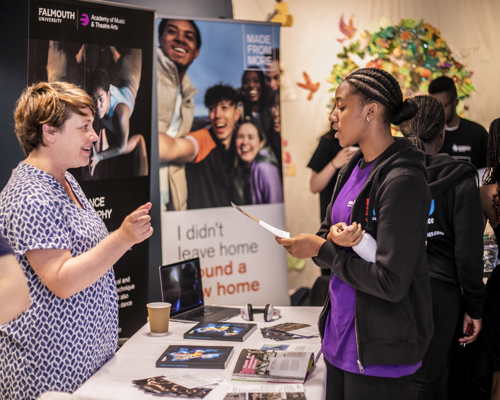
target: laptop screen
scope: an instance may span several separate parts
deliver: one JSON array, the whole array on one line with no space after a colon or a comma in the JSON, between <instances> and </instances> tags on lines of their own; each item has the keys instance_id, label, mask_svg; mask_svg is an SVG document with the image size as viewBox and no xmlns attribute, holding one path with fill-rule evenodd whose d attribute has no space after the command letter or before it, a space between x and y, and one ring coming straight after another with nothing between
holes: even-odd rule
<instances>
[{"instance_id":1,"label":"laptop screen","mask_svg":"<svg viewBox=\"0 0 500 400\"><path fill-rule=\"evenodd\" d=\"M197 307L204 305L201 272L199 257L194 259L187 260L163 266L160 267L160 277L163 301L171 304L171 317L183 312L188 311Z\"/></svg>"}]
</instances>

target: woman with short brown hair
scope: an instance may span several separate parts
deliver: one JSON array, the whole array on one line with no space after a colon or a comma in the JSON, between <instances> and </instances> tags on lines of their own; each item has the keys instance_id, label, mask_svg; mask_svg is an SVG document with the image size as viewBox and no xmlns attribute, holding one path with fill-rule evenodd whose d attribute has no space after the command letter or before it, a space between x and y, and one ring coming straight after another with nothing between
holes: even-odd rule
<instances>
[{"instance_id":1,"label":"woman with short brown hair","mask_svg":"<svg viewBox=\"0 0 500 400\"><path fill-rule=\"evenodd\" d=\"M76 180L67 170L88 165L92 147L97 137L92 127L95 111L93 101L83 90L72 84L61 82L46 83L42 82L28 87L18 101L15 113L15 131L27 158L15 168L9 181L0 194L0 230L11 246L26 275L32 303L27 311L9 323L0 327L0 395L4 399L36 398L46 391L73 392L112 357L116 349L118 329L118 306L113 264L131 247L152 235L149 212L151 204L147 203L127 216L120 227L109 235L103 222L91 205Z\"/></svg>"}]
</instances>

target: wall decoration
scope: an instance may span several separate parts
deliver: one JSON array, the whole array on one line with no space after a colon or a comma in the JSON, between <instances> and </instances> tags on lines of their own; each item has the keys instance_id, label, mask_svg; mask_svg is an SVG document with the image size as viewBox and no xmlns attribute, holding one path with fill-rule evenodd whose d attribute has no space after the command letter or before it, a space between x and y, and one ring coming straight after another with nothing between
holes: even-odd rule
<instances>
[{"instance_id":1,"label":"wall decoration","mask_svg":"<svg viewBox=\"0 0 500 400\"><path fill-rule=\"evenodd\" d=\"M276 0L276 4L275 4L273 13L269 14L269 15L266 21L276 23L280 23L282 27L291 27L293 24L293 15L289 14L289 8L288 3L283 0Z\"/></svg>"},{"instance_id":2,"label":"wall decoration","mask_svg":"<svg viewBox=\"0 0 500 400\"><path fill-rule=\"evenodd\" d=\"M340 31L344 34L344 37L340 39L337 39L338 42L342 43L347 40L352 38L355 34L357 30L358 29L354 27L354 15L351 16L349 20L349 25L347 25L344 21L344 15L342 14L340 19L339 26Z\"/></svg>"},{"instance_id":3,"label":"wall decoration","mask_svg":"<svg viewBox=\"0 0 500 400\"><path fill-rule=\"evenodd\" d=\"M443 75L451 77L455 82L460 100L467 98L475 89L471 81L472 72L467 70L464 61L460 62L453 56L452 51L438 29L422 20L418 22L412 19L402 19L399 24L380 28L377 32L371 33L366 30L358 33L358 38L344 45L343 49L337 56L340 62L334 65L331 74L326 80L333 85L329 92L334 92L343 80L344 76L356 69L363 67L371 67L383 69L393 74L400 84L405 98L428 93L428 86L431 80ZM341 18L341 32L345 32L345 26Z\"/></svg>"},{"instance_id":4,"label":"wall decoration","mask_svg":"<svg viewBox=\"0 0 500 400\"><path fill-rule=\"evenodd\" d=\"M319 88L320 84L319 82L313 83L310 77L304 70L303 74L303 78L304 76L305 83L297 82L298 86L309 91L309 93L307 97L307 100L312 100L314 92L316 92Z\"/></svg>"}]
</instances>

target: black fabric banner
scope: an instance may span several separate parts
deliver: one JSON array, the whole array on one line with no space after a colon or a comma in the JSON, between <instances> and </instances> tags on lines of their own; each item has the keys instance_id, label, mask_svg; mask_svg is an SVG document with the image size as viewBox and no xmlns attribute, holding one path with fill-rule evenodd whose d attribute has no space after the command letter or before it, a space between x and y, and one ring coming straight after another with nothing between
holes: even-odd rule
<instances>
[{"instance_id":1,"label":"black fabric banner","mask_svg":"<svg viewBox=\"0 0 500 400\"><path fill-rule=\"evenodd\" d=\"M45 1L31 0L30 5L29 31L28 84L40 81L67 81L82 87L96 102L97 113L94 122L94 129L99 138L94 147L89 166L70 171L78 180L91 203L103 219L110 232L118 228L126 215L150 200L151 121L152 103L153 69L154 11L150 10L79 1ZM129 337L146 322L146 307L148 292L148 263L149 245L147 241L133 247L115 265L115 271L119 303L120 337Z\"/></svg>"}]
</instances>

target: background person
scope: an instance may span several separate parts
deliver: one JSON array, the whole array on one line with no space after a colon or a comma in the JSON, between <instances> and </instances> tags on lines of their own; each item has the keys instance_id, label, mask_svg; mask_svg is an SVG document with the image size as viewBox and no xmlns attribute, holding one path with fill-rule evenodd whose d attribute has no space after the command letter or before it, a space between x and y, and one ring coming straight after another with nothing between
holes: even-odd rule
<instances>
[{"instance_id":1,"label":"background person","mask_svg":"<svg viewBox=\"0 0 500 400\"><path fill-rule=\"evenodd\" d=\"M481 341L487 353L486 371L492 373L491 395L490 400L500 400L500 306L500 269L496 266L489 277L486 285L487 297L484 309L483 326L483 330L481 334ZM488 221L494 230L497 243L500 237L500 141L500 118L494 120L491 124L489 130L487 168L488 173L484 180L480 190L482 208L484 215L484 222Z\"/></svg>"},{"instance_id":2,"label":"background person","mask_svg":"<svg viewBox=\"0 0 500 400\"><path fill-rule=\"evenodd\" d=\"M420 142L426 154L426 162L432 199L431 208L428 221L427 246L433 308L434 334L427 350L420 369L414 374L412 384L412 399L448 399L448 371L452 346L458 347L453 340L460 313L461 299L465 309L462 326L462 336L459 340L460 344L465 343L469 344L476 340L482 327L483 306L486 296L483 280L483 246L482 235L484 230L476 169L470 163L457 160L445 154L438 154L445 137L445 113L438 100L428 96L418 96L408 100L418 107L418 112L413 118L400 124L399 128L404 136ZM465 337L468 324L472 325L471 336Z\"/></svg>"},{"instance_id":3,"label":"background person","mask_svg":"<svg viewBox=\"0 0 500 400\"><path fill-rule=\"evenodd\" d=\"M169 164L168 150L172 143L173 138L181 138L186 136L191 130L194 118L194 97L198 91L194 86L187 73L188 68L199 55L201 44L201 36L197 25L191 20L164 19L159 23L158 34L159 48L157 52L157 82L159 147L160 167L160 185L161 207L164 211L168 209L183 210L187 209L187 188L184 165Z\"/></svg>"},{"instance_id":4,"label":"background person","mask_svg":"<svg viewBox=\"0 0 500 400\"><path fill-rule=\"evenodd\" d=\"M30 304L30 298L25 276L18 263L11 248L2 235L0 233L0 325L5 324L17 317L21 313L27 310Z\"/></svg>"},{"instance_id":5,"label":"background person","mask_svg":"<svg viewBox=\"0 0 500 400\"><path fill-rule=\"evenodd\" d=\"M414 148L407 139L395 140L391 133L391 124L398 125L415 114L415 107L403 99L400 87L392 75L380 69L364 68L350 73L336 90L336 106L329 118L342 148L358 144L360 149L343 169L325 219L316 235L302 234L290 239L275 238L293 256L299 258L311 257L320 267L332 270L333 276L330 282L330 292L320 317L319 326L322 339L322 350L327 368L326 399L374 399L397 400L409 398L412 374L419 368L432 334L432 316L429 277L425 246L430 197L423 153ZM365 261L349 248L360 243L364 229L377 241L375 262Z\"/></svg>"},{"instance_id":6,"label":"background person","mask_svg":"<svg viewBox=\"0 0 500 400\"><path fill-rule=\"evenodd\" d=\"M450 155L457 159L467 161L473 164L478 170L486 167L486 157L488 137L487 131L480 125L472 121L459 117L456 110L458 103L458 99L457 90L453 79L445 76L441 76L432 81L429 86L429 94L441 102L444 108L445 113L446 133L443 145L439 152Z\"/></svg>"},{"instance_id":7,"label":"background person","mask_svg":"<svg viewBox=\"0 0 500 400\"><path fill-rule=\"evenodd\" d=\"M246 204L258 204L283 203L283 191L281 177L280 173L275 161L272 159L268 150L265 146L266 141L262 128L253 120L249 120L242 123L238 128L235 135L235 145L238 159L236 168L240 170L241 182L245 192Z\"/></svg>"},{"instance_id":8,"label":"background person","mask_svg":"<svg viewBox=\"0 0 500 400\"><path fill-rule=\"evenodd\" d=\"M310 181L310 190L313 194L320 192L320 216L322 222L326 215L326 209L331 199L339 171L351 158L355 154L356 150L351 148L342 149L337 138L335 138L335 130L331 129L330 131L321 136L319 143L307 166L312 170ZM328 270L321 270L329 272Z\"/></svg>"},{"instance_id":9,"label":"background person","mask_svg":"<svg viewBox=\"0 0 500 400\"><path fill-rule=\"evenodd\" d=\"M103 222L91 205L75 179L66 169L88 166L91 149L98 137L92 127L95 110L94 101L82 89L65 82L42 83L29 86L18 100L15 113L15 131L27 158L18 165L0 196L0 230L13 249L26 275L32 301L30 308L18 318L0 328L0 346L2 353L0 360L0 392L4 399L18 399L35 398L47 391L73 392L111 358L116 350L118 331L118 304L113 264L134 245L150 237L152 233L149 213L151 202L143 205L126 217L120 227L109 235Z\"/></svg>"}]
</instances>

